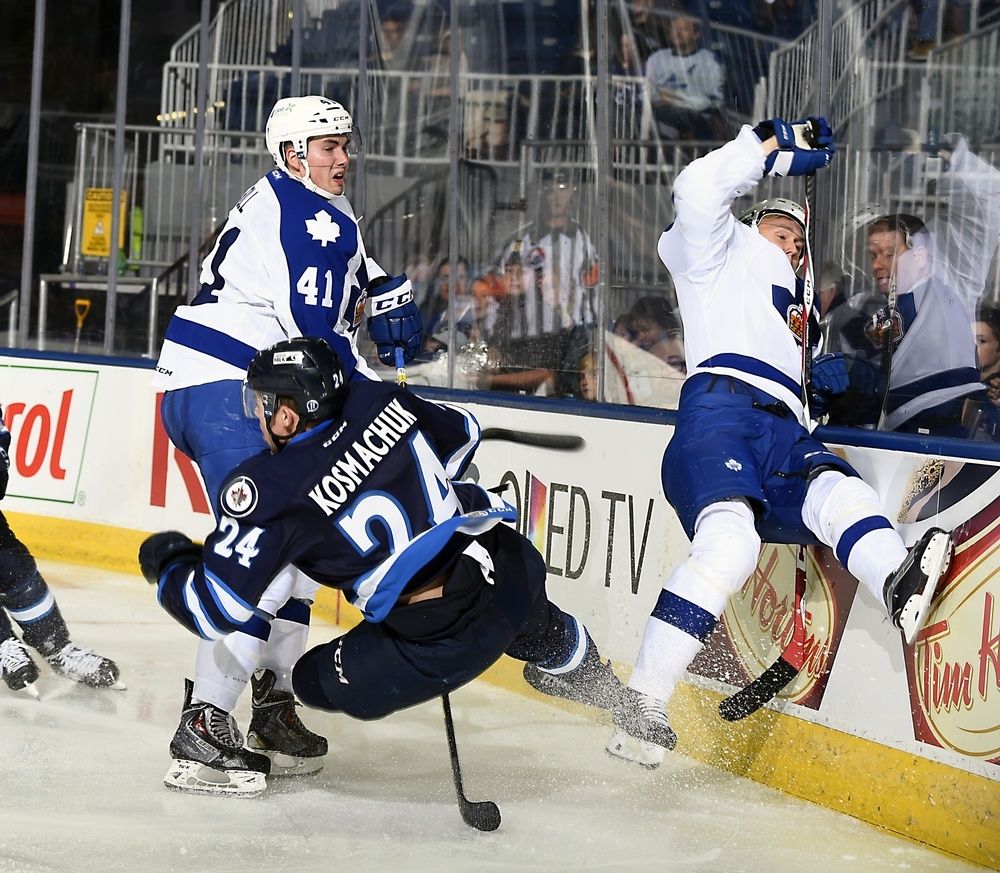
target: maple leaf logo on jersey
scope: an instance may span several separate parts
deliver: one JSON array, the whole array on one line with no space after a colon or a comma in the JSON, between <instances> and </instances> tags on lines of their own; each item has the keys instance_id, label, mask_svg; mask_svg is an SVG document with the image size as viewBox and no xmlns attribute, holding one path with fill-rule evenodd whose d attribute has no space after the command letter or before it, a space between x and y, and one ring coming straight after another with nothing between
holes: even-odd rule
<instances>
[{"instance_id":1,"label":"maple leaf logo on jersey","mask_svg":"<svg viewBox=\"0 0 1000 873\"><path fill-rule=\"evenodd\" d=\"M328 243L335 242L340 235L341 231L339 226L334 222L329 214L323 211L319 211L312 219L307 219L305 223L307 231L314 241L318 241L325 248Z\"/></svg>"}]
</instances>

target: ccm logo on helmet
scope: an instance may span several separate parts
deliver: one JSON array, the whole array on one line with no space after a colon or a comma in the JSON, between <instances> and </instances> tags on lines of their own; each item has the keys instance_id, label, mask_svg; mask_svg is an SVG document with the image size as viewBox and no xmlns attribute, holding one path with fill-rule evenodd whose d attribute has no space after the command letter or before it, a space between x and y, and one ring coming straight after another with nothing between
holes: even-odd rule
<instances>
[{"instance_id":1,"label":"ccm logo on helmet","mask_svg":"<svg viewBox=\"0 0 1000 873\"><path fill-rule=\"evenodd\" d=\"M273 364L280 365L290 364L299 365L303 363L303 353L300 351L291 351L289 352L276 352L273 356Z\"/></svg>"}]
</instances>

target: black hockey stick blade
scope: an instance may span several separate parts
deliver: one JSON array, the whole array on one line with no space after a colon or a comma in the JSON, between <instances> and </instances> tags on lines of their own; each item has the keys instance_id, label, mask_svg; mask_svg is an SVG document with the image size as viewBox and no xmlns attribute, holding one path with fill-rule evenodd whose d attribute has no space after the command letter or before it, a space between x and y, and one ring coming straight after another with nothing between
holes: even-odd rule
<instances>
[{"instance_id":1,"label":"black hockey stick blade","mask_svg":"<svg viewBox=\"0 0 1000 873\"><path fill-rule=\"evenodd\" d=\"M511 429L490 427L483 429L480 440L494 440L511 442L536 447L567 451L573 451L581 449L585 446L585 440L578 435L560 434L547 434L515 430Z\"/></svg>"},{"instance_id":2,"label":"black hockey stick blade","mask_svg":"<svg viewBox=\"0 0 1000 873\"><path fill-rule=\"evenodd\" d=\"M805 640L805 596L807 581L807 554L805 545L798 545L796 553L796 564L794 582L793 625L791 638L776 661L759 676L742 689L720 703L719 711L722 718L732 722L740 720L755 712L771 700L795 678L804 666L806 661Z\"/></svg>"},{"instance_id":3,"label":"black hockey stick blade","mask_svg":"<svg viewBox=\"0 0 1000 873\"><path fill-rule=\"evenodd\" d=\"M449 696L446 692L442 697L445 724L450 756L453 779L461 817L465 824L478 830L488 832L497 830L501 822L501 815L497 804L491 801L471 801L465 796L462 779Z\"/></svg>"},{"instance_id":4,"label":"black hockey stick blade","mask_svg":"<svg viewBox=\"0 0 1000 873\"><path fill-rule=\"evenodd\" d=\"M782 657L780 657L758 677L731 697L724 699L719 706L719 711L722 718L731 722L739 721L755 712L771 700L795 678L800 670Z\"/></svg>"}]
</instances>

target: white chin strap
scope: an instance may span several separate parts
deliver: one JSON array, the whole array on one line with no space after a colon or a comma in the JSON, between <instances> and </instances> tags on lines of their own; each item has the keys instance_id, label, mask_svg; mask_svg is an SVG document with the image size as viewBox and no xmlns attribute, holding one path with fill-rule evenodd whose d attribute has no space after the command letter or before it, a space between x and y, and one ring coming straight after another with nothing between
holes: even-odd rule
<instances>
[{"instance_id":1,"label":"white chin strap","mask_svg":"<svg viewBox=\"0 0 1000 873\"><path fill-rule=\"evenodd\" d=\"M305 172L303 176L299 176L292 172L288 166L286 160L286 172L293 178L300 182L309 190L328 200L336 195L316 185L311 179L311 174L308 162L303 155L297 154Z\"/></svg>"}]
</instances>

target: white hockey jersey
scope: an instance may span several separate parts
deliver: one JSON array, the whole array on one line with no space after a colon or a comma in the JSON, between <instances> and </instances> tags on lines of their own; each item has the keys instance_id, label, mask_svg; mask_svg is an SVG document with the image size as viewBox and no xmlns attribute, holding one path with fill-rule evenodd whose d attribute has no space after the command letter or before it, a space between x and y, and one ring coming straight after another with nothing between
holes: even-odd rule
<instances>
[{"instance_id":1,"label":"white hockey jersey","mask_svg":"<svg viewBox=\"0 0 1000 873\"><path fill-rule=\"evenodd\" d=\"M802 303L794 271L782 250L754 230L738 221L730 208L735 199L751 190L763 177L764 161L759 140L749 126L744 126L735 140L689 164L677 177L673 188L675 219L659 238L658 255L673 277L684 329L684 341L688 376L702 371L730 375L756 387L784 402L804 426L811 426L805 420L801 397L802 372L800 342Z\"/></svg>"},{"instance_id":2,"label":"white hockey jersey","mask_svg":"<svg viewBox=\"0 0 1000 873\"><path fill-rule=\"evenodd\" d=\"M341 357L348 375L356 370L372 378L377 378L357 352L356 334L364 315L369 280L386 274L366 253L352 206L344 195L323 198L276 168L251 187L234 207L214 247L201 266L201 289L190 305L179 306L168 324L153 383L159 388L176 389L228 379L243 379L251 357L259 350L286 338L304 335L322 336Z\"/></svg>"}]
</instances>

